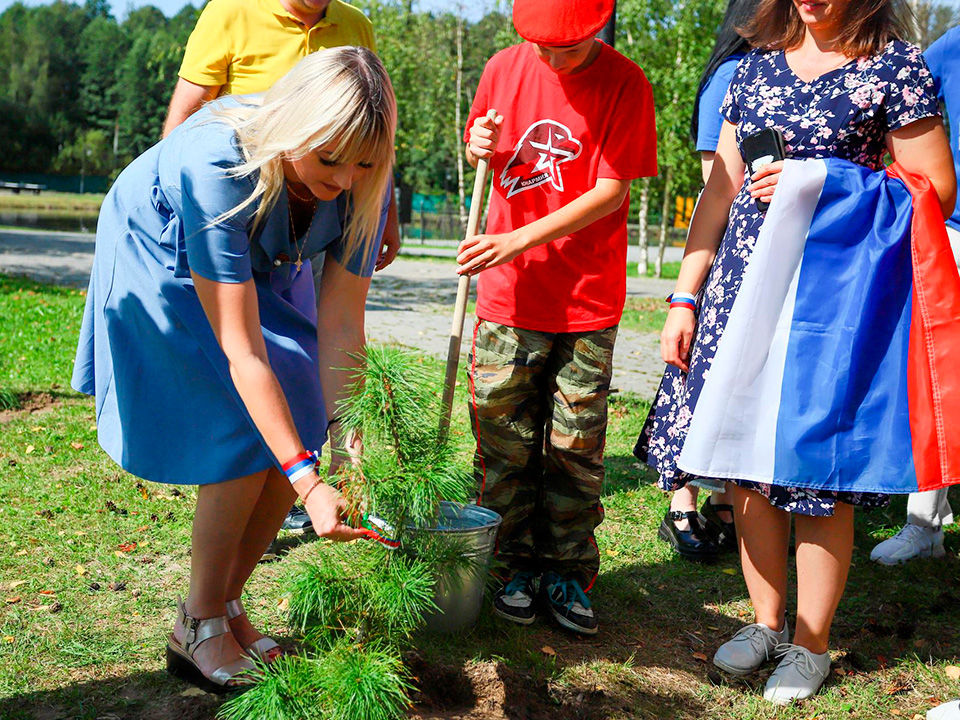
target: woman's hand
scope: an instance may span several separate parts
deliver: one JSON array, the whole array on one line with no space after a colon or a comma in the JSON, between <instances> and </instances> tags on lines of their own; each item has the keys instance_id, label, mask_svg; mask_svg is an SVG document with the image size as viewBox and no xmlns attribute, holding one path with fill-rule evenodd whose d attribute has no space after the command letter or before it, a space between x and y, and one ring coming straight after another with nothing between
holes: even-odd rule
<instances>
[{"instance_id":1,"label":"woman's hand","mask_svg":"<svg viewBox=\"0 0 960 720\"><path fill-rule=\"evenodd\" d=\"M765 165L751 176L751 184L747 187L753 199L769 203L772 199L777 184L784 165L783 161L777 161Z\"/></svg>"},{"instance_id":2,"label":"woman's hand","mask_svg":"<svg viewBox=\"0 0 960 720\"><path fill-rule=\"evenodd\" d=\"M346 524L343 519L347 509L345 501L337 490L318 478L315 474L310 474L295 484L299 494L307 493L307 499L304 504L305 508L313 523L313 528L317 535L334 541L343 542L355 540L364 536L363 532ZM318 485L310 492L309 488L319 481ZM306 485L306 490L302 490L302 485Z\"/></svg>"},{"instance_id":3,"label":"woman's hand","mask_svg":"<svg viewBox=\"0 0 960 720\"><path fill-rule=\"evenodd\" d=\"M470 130L470 139L467 145L468 152L476 159L489 159L495 153L499 140L501 127L504 119L500 114L494 119L484 115L477 118Z\"/></svg>"},{"instance_id":4,"label":"woman's hand","mask_svg":"<svg viewBox=\"0 0 960 720\"><path fill-rule=\"evenodd\" d=\"M486 269L508 262L528 248L519 231L514 232L492 235L480 234L464 240L459 246L457 260L460 266L457 274L464 275L474 275Z\"/></svg>"},{"instance_id":5,"label":"woman's hand","mask_svg":"<svg viewBox=\"0 0 960 720\"><path fill-rule=\"evenodd\" d=\"M670 309L661 336L661 355L665 363L675 366L685 372L689 371L689 360L693 334L696 327L696 318L692 309L681 307Z\"/></svg>"}]
</instances>

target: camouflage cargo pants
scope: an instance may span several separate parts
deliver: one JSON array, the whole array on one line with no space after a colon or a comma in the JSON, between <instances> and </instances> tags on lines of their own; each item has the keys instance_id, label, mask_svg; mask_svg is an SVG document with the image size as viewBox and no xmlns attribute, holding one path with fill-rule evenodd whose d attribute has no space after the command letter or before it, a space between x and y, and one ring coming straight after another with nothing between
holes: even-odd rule
<instances>
[{"instance_id":1,"label":"camouflage cargo pants","mask_svg":"<svg viewBox=\"0 0 960 720\"><path fill-rule=\"evenodd\" d=\"M481 320L476 323L468 368L470 382L472 426L477 443L475 462L479 503L504 517L497 541L497 558L505 565L507 576L524 569L539 573L551 570L577 580L586 591L592 586L599 569L599 555L593 531L604 518L600 496L604 477L603 455L607 423L607 401L617 327L596 331L573 333L548 333L521 329Z\"/></svg>"}]
</instances>

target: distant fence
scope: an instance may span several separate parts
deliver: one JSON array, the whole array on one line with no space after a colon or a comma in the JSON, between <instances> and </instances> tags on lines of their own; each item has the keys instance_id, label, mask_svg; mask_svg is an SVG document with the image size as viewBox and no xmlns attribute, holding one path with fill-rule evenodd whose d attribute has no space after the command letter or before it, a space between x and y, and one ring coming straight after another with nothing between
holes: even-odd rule
<instances>
[{"instance_id":1,"label":"distant fence","mask_svg":"<svg viewBox=\"0 0 960 720\"><path fill-rule=\"evenodd\" d=\"M86 175L82 177L78 175L74 176L46 174L42 173L22 173L0 172L0 182L36 184L45 186L46 190L55 192L84 193L92 193L103 194L109 189L109 178L105 176L96 176Z\"/></svg>"}]
</instances>

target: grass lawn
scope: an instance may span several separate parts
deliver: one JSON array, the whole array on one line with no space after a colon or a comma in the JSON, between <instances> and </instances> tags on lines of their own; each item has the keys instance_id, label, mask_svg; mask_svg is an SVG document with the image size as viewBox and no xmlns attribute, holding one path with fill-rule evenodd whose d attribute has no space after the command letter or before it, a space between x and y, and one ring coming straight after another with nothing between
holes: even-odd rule
<instances>
[{"instance_id":1,"label":"grass lawn","mask_svg":"<svg viewBox=\"0 0 960 720\"><path fill-rule=\"evenodd\" d=\"M598 536L604 566L593 597L602 628L595 639L577 640L541 620L530 629L504 627L485 614L475 631L458 638L420 637L406 657L420 687L414 712L421 718L597 719L602 718L711 719L914 718L941 701L960 696L960 684L951 668L960 653L960 560L960 533L951 528L947 533L948 559L916 562L892 571L867 561L872 544L894 532L904 515L904 502L858 518L854 568L833 632L835 671L822 694L803 706L775 710L758 696L765 674L741 682L715 674L708 659L717 645L750 619L750 607L736 561L730 557L713 566L697 566L675 559L656 538L656 527L668 503L630 453L648 405L645 398L619 394L612 399L605 496L606 517ZM93 402L69 390L69 376L83 300L82 293L0 276L0 387L14 393L22 409L0 411L0 620L0 719L197 718L215 718L218 699L195 695L163 672L162 648L174 618L174 597L186 590L193 491L141 482L120 470L97 446ZM247 602L253 620L290 648L296 643L284 624L282 580L296 569L296 563L324 550L324 542L283 538L284 559L257 568ZM461 396L453 426L467 464L471 437Z\"/></svg>"},{"instance_id":2,"label":"grass lawn","mask_svg":"<svg viewBox=\"0 0 960 720\"><path fill-rule=\"evenodd\" d=\"M94 213L98 212L104 196L100 194L88 193L81 194L44 191L37 195L30 192L23 192L16 194L7 191L0 193L0 210L11 210L15 209L32 210L81 211L88 213Z\"/></svg>"}]
</instances>

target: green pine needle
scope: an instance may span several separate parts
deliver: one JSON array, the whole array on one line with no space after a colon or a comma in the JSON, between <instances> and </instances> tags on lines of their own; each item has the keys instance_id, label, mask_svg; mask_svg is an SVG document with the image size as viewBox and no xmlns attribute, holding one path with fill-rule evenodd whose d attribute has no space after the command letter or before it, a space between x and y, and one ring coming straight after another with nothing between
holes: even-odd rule
<instances>
[{"instance_id":1,"label":"green pine needle","mask_svg":"<svg viewBox=\"0 0 960 720\"><path fill-rule=\"evenodd\" d=\"M258 682L245 692L233 696L222 705L217 715L220 720L248 720L253 717L262 720L325 720L331 716L321 705L322 681L321 671L316 661L296 655L282 655L267 666L260 668Z\"/></svg>"},{"instance_id":2,"label":"green pine needle","mask_svg":"<svg viewBox=\"0 0 960 720\"><path fill-rule=\"evenodd\" d=\"M330 720L400 720L412 704L407 694L412 688L409 676L397 651L377 643L358 645L343 642L322 657L319 663L323 673L321 684L326 713L324 717Z\"/></svg>"}]
</instances>

